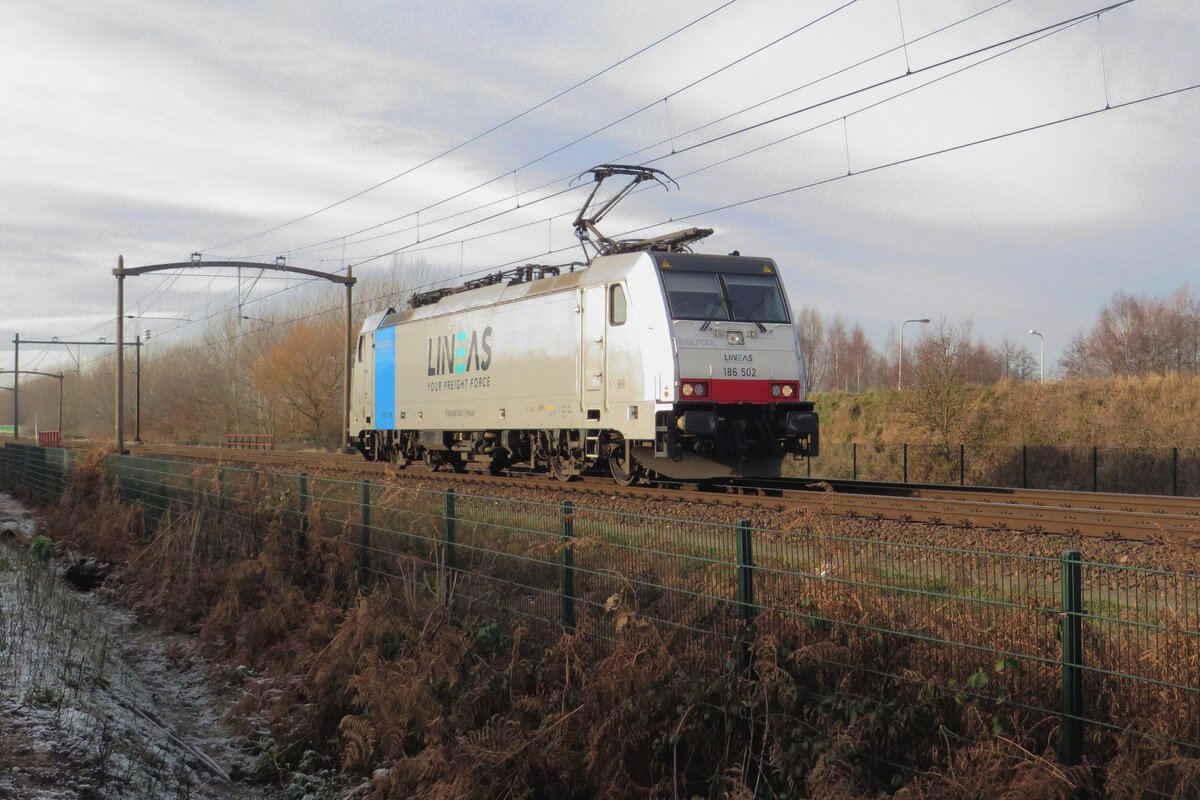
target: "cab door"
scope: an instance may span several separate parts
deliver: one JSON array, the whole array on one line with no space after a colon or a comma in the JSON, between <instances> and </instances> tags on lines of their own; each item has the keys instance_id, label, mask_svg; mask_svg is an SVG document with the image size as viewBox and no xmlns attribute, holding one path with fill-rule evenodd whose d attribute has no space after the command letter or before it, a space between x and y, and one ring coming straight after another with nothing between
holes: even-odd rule
<instances>
[{"instance_id":1,"label":"cab door","mask_svg":"<svg viewBox=\"0 0 1200 800\"><path fill-rule=\"evenodd\" d=\"M581 384L583 388L582 398L584 410L598 410L605 407L605 358L606 350L605 327L605 286L588 286L582 291L582 379Z\"/></svg>"},{"instance_id":2,"label":"cab door","mask_svg":"<svg viewBox=\"0 0 1200 800\"><path fill-rule=\"evenodd\" d=\"M374 424L373 396L374 392L374 332L363 332L358 336L352 376L353 408L352 418L360 429L371 429ZM353 434L358 435L356 429Z\"/></svg>"}]
</instances>

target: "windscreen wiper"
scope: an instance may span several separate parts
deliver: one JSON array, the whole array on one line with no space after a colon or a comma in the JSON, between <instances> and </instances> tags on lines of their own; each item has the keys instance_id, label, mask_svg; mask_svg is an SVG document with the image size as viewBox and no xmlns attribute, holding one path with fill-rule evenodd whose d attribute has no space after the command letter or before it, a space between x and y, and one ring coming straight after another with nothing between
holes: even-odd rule
<instances>
[{"instance_id":1,"label":"windscreen wiper","mask_svg":"<svg viewBox=\"0 0 1200 800\"><path fill-rule=\"evenodd\" d=\"M752 321L756 325L760 332L766 332L766 327L759 321L750 320L749 317L763 305L768 298L772 297L771 293L767 293L749 310L745 314L746 319L741 321Z\"/></svg>"},{"instance_id":2,"label":"windscreen wiper","mask_svg":"<svg viewBox=\"0 0 1200 800\"><path fill-rule=\"evenodd\" d=\"M724 297L719 297L715 304L704 315L705 320L700 329L700 331L707 331L709 327L714 320L713 316L718 309L724 304Z\"/></svg>"}]
</instances>

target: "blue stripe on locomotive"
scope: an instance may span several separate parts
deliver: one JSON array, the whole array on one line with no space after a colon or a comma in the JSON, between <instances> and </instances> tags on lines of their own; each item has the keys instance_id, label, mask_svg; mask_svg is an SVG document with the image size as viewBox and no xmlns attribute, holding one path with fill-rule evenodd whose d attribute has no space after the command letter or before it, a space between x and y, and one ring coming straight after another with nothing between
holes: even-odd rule
<instances>
[{"instance_id":1,"label":"blue stripe on locomotive","mask_svg":"<svg viewBox=\"0 0 1200 800\"><path fill-rule=\"evenodd\" d=\"M374 394L375 414L374 428L386 430L396 428L395 409L395 372L396 368L395 337L395 327L377 329L375 336L375 390Z\"/></svg>"}]
</instances>

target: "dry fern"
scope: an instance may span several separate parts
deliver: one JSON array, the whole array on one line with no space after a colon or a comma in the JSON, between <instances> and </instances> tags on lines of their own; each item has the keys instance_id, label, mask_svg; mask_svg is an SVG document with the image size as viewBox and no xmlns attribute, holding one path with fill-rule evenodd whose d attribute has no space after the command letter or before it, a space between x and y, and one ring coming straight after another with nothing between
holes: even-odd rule
<instances>
[{"instance_id":1,"label":"dry fern","mask_svg":"<svg viewBox=\"0 0 1200 800\"><path fill-rule=\"evenodd\" d=\"M344 741L342 767L344 771L350 771L366 766L374 753L376 741L376 730L368 721L361 717L353 715L345 715L338 726L338 731Z\"/></svg>"}]
</instances>

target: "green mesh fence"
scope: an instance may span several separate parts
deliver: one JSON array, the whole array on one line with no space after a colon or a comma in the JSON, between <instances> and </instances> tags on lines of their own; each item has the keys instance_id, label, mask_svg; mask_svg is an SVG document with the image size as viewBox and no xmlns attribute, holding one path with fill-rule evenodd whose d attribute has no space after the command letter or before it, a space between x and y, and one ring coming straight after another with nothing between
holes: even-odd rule
<instances>
[{"instance_id":1,"label":"green mesh fence","mask_svg":"<svg viewBox=\"0 0 1200 800\"><path fill-rule=\"evenodd\" d=\"M792 476L864 481L954 484L1015 488L1190 496L1200 496L1200 448L1141 448L1041 445L1002 446L952 443L942 445L821 442L821 455L811 461L787 462L786 468Z\"/></svg>"},{"instance_id":2,"label":"green mesh fence","mask_svg":"<svg viewBox=\"0 0 1200 800\"><path fill-rule=\"evenodd\" d=\"M813 530L775 530L618 512L583 506L496 498L465 492L127 456L108 458L108 477L125 502L140 505L147 531L199 515L214 531L243 530L251 538L217 537L214 549L253 555L253 532L280 525L297 553L308 551L318 527L343 531L361 584L382 593L429 592L451 607L490 607L553 629L582 630L601 638L616 638L623 624L654 624L711 647L718 668L732 657L744 668L765 636L818 663L900 684L905 682L984 702L998 719L1045 720L1043 739L1056 745L1064 762L1104 758L1116 745L1200 757L1200 575L1088 562L1071 553L1049 558L836 536ZM54 502L71 484L72 451L10 445L0 449L0 488L25 490L38 502ZM1174 792L1176 775L1147 775L1147 794Z\"/></svg>"}]
</instances>

